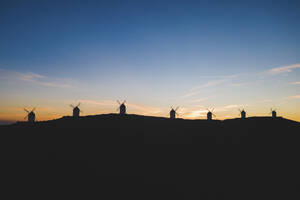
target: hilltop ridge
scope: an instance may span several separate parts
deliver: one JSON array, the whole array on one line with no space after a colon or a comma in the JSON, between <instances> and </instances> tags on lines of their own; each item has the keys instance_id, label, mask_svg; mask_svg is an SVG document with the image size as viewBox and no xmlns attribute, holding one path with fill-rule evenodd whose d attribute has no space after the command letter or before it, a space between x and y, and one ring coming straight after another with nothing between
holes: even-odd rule
<instances>
[{"instance_id":1,"label":"hilltop ridge","mask_svg":"<svg viewBox=\"0 0 300 200\"><path fill-rule=\"evenodd\" d=\"M128 119L133 119L140 120L138 119L149 120L174 120L191 121L206 122L209 120L205 119L185 119L181 118L171 119L167 117L150 116L133 114L127 114L122 116L118 114L112 113L108 114L101 114L93 115L81 116L77 118L75 118L71 116L64 116L60 118L50 120L40 121L36 121L35 124L53 123L66 121L71 120L80 120L84 121L89 120L99 120L104 119L104 118L113 120L114 119L123 119L121 118ZM280 120L288 122L292 124L300 124L300 122L299 122L281 117L280 116L275 118L275 119L270 116L255 116L251 117L247 117L246 119L236 118L231 118L222 120L214 119L210 120L216 122L221 122L225 123L230 121L251 120L255 120L259 121L266 120L266 121L275 120L279 121ZM28 122L24 121L18 121L15 123L7 124L1 126L8 126L16 124L25 124Z\"/></svg>"},{"instance_id":2,"label":"hilltop ridge","mask_svg":"<svg viewBox=\"0 0 300 200\"><path fill-rule=\"evenodd\" d=\"M190 120L132 115L121 116L116 114L107 114L74 118L68 116L53 120L33 123L27 123L21 122L11 125L0 127L0 160L7 160L1 166L1 170L7 175L2 179L8 182L17 180L23 187L15 187L20 189L29 187L56 196L47 190L55 185L64 189L63 193L69 196L91 197L95 196L107 199L118 199L127 196L139 199L178 199L207 198L212 195L216 199L253 199L262 193L267 197L293 198L297 194L292 179L298 180L299 176L298 170L300 166L296 161L300 151L300 123L279 117L274 119L269 117L253 117L245 119L211 120ZM29 184L26 180L33 180L34 184Z\"/></svg>"}]
</instances>

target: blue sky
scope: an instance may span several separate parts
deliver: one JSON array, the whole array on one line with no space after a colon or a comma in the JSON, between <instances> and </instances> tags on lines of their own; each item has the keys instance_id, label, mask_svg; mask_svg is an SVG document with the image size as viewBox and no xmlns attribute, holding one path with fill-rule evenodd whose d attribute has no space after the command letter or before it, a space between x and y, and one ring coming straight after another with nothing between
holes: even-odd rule
<instances>
[{"instance_id":1,"label":"blue sky","mask_svg":"<svg viewBox=\"0 0 300 200\"><path fill-rule=\"evenodd\" d=\"M60 108L62 115L68 113L67 102L83 101L87 114L115 112L113 102L117 99L126 99L135 106L143 106L146 108L132 111L142 114L166 116L170 105L181 105L182 117L199 117L205 107L220 107L218 118L235 117L237 107L246 107L259 115L268 111L270 107L275 106L290 118L300 120L300 114L290 108L299 106L299 70L297 66L300 62L300 5L299 1L134 1L9 1L0 2L0 84L2 109L0 117L12 119L15 107L35 106L41 109L40 115L45 119L53 116ZM106 109L92 106L101 106L103 102L112 101ZM49 106L49 113L43 113L43 108ZM270 70L286 67L274 73ZM258 101L266 101L260 107ZM222 109L227 106L226 114ZM147 111L155 108L153 112Z\"/></svg>"}]
</instances>

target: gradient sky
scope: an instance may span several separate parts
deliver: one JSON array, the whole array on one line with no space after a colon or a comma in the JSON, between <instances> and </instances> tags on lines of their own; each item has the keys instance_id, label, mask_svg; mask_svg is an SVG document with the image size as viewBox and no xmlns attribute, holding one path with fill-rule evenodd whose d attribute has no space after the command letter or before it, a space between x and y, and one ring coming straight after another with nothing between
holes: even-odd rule
<instances>
[{"instance_id":1,"label":"gradient sky","mask_svg":"<svg viewBox=\"0 0 300 200\"><path fill-rule=\"evenodd\" d=\"M199 1L153 0L145 1L139 0L75 1L51 0L29 1L0 0L0 120L2 124L8 121L24 120L24 106L28 109L36 107L37 120L47 120L71 114L72 110L68 105L80 102L84 115L116 112L117 106L116 100L128 100L128 113L167 117L171 106L180 106L178 112L182 118L201 119L205 118L206 108L215 108L215 113L218 119L238 117L238 108L245 108L249 116L260 116L269 115L270 108L276 108L280 116L300 121L300 1L240 1Z\"/></svg>"}]
</instances>

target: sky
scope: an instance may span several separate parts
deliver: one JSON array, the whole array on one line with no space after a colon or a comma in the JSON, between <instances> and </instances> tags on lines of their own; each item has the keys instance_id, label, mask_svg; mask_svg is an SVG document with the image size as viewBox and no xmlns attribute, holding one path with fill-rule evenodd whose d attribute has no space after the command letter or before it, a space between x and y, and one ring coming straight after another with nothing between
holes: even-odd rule
<instances>
[{"instance_id":1,"label":"sky","mask_svg":"<svg viewBox=\"0 0 300 200\"><path fill-rule=\"evenodd\" d=\"M245 109L248 116L268 116L271 108L276 109L279 116L300 122L300 1L253 1L234 1L144 0L71 1L59 0L22 1L8 0L0 0L0 124L23 120L26 115L23 109L36 108L36 119L40 121L58 118L72 114L72 108L68 105L81 102L82 115L116 113L118 106L116 100L126 100L128 114L135 114L168 117L171 106L178 107L178 117L188 119L205 119L207 109L213 109L217 119L223 119L240 117L238 109Z\"/></svg>"}]
</instances>

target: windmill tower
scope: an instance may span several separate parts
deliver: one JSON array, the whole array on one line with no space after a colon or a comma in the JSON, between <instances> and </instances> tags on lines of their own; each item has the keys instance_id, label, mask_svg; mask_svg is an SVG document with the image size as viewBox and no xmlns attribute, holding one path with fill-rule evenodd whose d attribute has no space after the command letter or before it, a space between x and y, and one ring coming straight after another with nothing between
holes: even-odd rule
<instances>
[{"instance_id":1,"label":"windmill tower","mask_svg":"<svg viewBox=\"0 0 300 200\"><path fill-rule=\"evenodd\" d=\"M268 114L272 114L272 118L276 118L277 117L277 113L275 108L273 111L272 107L270 110L272 111Z\"/></svg>"},{"instance_id":2,"label":"windmill tower","mask_svg":"<svg viewBox=\"0 0 300 200\"><path fill-rule=\"evenodd\" d=\"M32 123L35 122L35 113L34 112L35 108L34 108L30 111L28 111L28 110L24 108L24 111L28 113L27 114L24 118L25 120L27 117L28 121L28 122Z\"/></svg>"},{"instance_id":3,"label":"windmill tower","mask_svg":"<svg viewBox=\"0 0 300 200\"><path fill-rule=\"evenodd\" d=\"M246 113L244 109L241 110L239 109L240 114L241 118L241 119L245 119L246 117Z\"/></svg>"},{"instance_id":4,"label":"windmill tower","mask_svg":"<svg viewBox=\"0 0 300 200\"><path fill-rule=\"evenodd\" d=\"M80 114L80 112L83 112L79 109L80 103L78 103L77 106L70 105L73 109L73 116L74 118L78 118Z\"/></svg>"},{"instance_id":5,"label":"windmill tower","mask_svg":"<svg viewBox=\"0 0 300 200\"><path fill-rule=\"evenodd\" d=\"M207 120L212 120L212 116L216 117L217 116L213 113L214 107L211 111L208 109L207 108L208 111L207 116Z\"/></svg>"},{"instance_id":6,"label":"windmill tower","mask_svg":"<svg viewBox=\"0 0 300 200\"><path fill-rule=\"evenodd\" d=\"M171 119L175 119L176 117L176 113L178 115L177 111L179 107L178 107L175 109L172 108L174 107L171 107L170 116Z\"/></svg>"},{"instance_id":7,"label":"windmill tower","mask_svg":"<svg viewBox=\"0 0 300 200\"><path fill-rule=\"evenodd\" d=\"M118 105L119 103L119 107L120 108L116 109L120 111L120 115L126 115L126 105L125 107L126 100L124 100L121 104L119 100L117 100Z\"/></svg>"}]
</instances>

